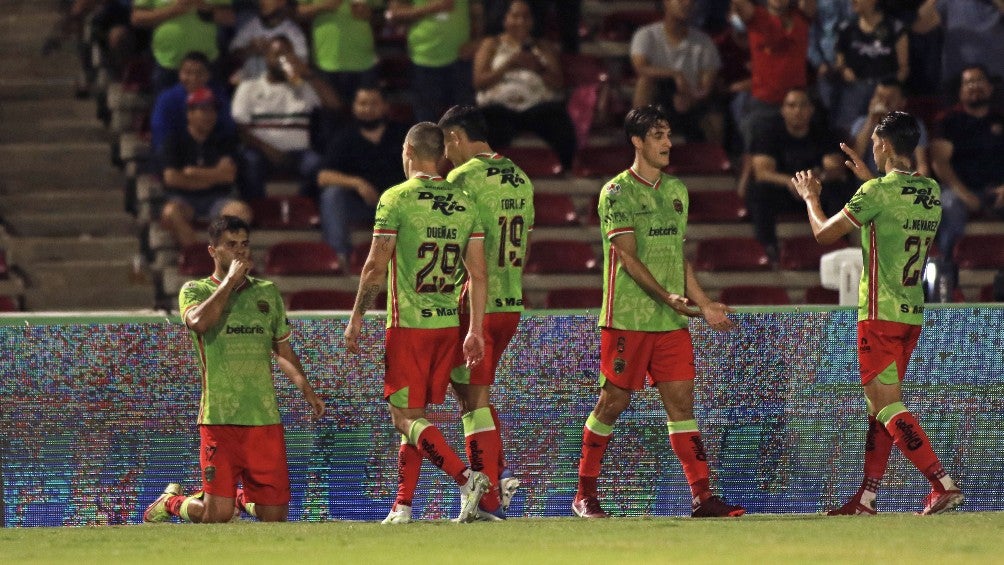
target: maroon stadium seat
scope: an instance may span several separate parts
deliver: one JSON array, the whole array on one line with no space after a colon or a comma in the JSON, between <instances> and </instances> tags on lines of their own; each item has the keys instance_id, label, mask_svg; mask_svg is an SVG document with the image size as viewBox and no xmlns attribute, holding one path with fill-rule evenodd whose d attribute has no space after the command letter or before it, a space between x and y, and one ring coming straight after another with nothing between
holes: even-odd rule
<instances>
[{"instance_id":1,"label":"maroon stadium seat","mask_svg":"<svg viewBox=\"0 0 1004 565\"><path fill-rule=\"evenodd\" d=\"M956 244L955 257L958 267L962 269L997 269L1004 268L1004 235L966 235Z\"/></svg>"},{"instance_id":2,"label":"maroon stadium seat","mask_svg":"<svg viewBox=\"0 0 1004 565\"><path fill-rule=\"evenodd\" d=\"M288 299L288 310L349 310L353 308L356 296L355 292L323 289L307 289L290 293Z\"/></svg>"},{"instance_id":3,"label":"maroon stadium seat","mask_svg":"<svg viewBox=\"0 0 1004 565\"><path fill-rule=\"evenodd\" d=\"M727 305L787 305L791 303L786 290L780 287L749 285L738 285L722 288L720 295L720 300Z\"/></svg>"},{"instance_id":4,"label":"maroon stadium seat","mask_svg":"<svg viewBox=\"0 0 1004 565\"><path fill-rule=\"evenodd\" d=\"M338 275L340 270L339 260L334 250L325 243L319 242L294 241L276 243L267 250L265 265L265 273L269 275Z\"/></svg>"},{"instance_id":5,"label":"maroon stadium seat","mask_svg":"<svg viewBox=\"0 0 1004 565\"><path fill-rule=\"evenodd\" d=\"M572 200L568 195L560 194L536 193L533 198L535 214L534 227L558 227L579 225L579 217Z\"/></svg>"},{"instance_id":6,"label":"maroon stadium seat","mask_svg":"<svg viewBox=\"0 0 1004 565\"><path fill-rule=\"evenodd\" d=\"M0 297L0 312L14 312L19 310L17 299L13 297L4 295Z\"/></svg>"},{"instance_id":7,"label":"maroon stadium seat","mask_svg":"<svg viewBox=\"0 0 1004 565\"><path fill-rule=\"evenodd\" d=\"M207 249L208 244L200 241L199 243L191 244L180 250L179 261L179 274L189 276L206 277L212 274L215 268L214 262Z\"/></svg>"},{"instance_id":8,"label":"maroon stadium seat","mask_svg":"<svg viewBox=\"0 0 1004 565\"><path fill-rule=\"evenodd\" d=\"M360 275L368 255L372 241L366 241L356 244L352 250L349 259L349 273L356 275Z\"/></svg>"},{"instance_id":9,"label":"maroon stadium seat","mask_svg":"<svg viewBox=\"0 0 1004 565\"><path fill-rule=\"evenodd\" d=\"M699 240L694 265L697 270L706 271L762 271L770 269L770 261L762 245L755 238L735 237L724 237Z\"/></svg>"},{"instance_id":10,"label":"maroon stadium seat","mask_svg":"<svg viewBox=\"0 0 1004 565\"><path fill-rule=\"evenodd\" d=\"M602 304L602 289L598 288L590 288L586 289L578 288L561 288L549 290L545 297L544 307L551 309L572 309L599 308Z\"/></svg>"},{"instance_id":11,"label":"maroon stadium seat","mask_svg":"<svg viewBox=\"0 0 1004 565\"><path fill-rule=\"evenodd\" d=\"M558 177L562 172L562 166L557 156L550 148L542 147L508 147L498 151L515 162L531 179Z\"/></svg>"},{"instance_id":12,"label":"maroon stadium seat","mask_svg":"<svg viewBox=\"0 0 1004 565\"><path fill-rule=\"evenodd\" d=\"M729 173L731 166L728 156L723 147L715 143L703 142L691 142L672 146L670 152L670 162L666 170L671 175L721 175Z\"/></svg>"},{"instance_id":13,"label":"maroon stadium seat","mask_svg":"<svg viewBox=\"0 0 1004 565\"><path fill-rule=\"evenodd\" d=\"M735 222L744 220L747 215L747 210L743 201L735 191L731 190L724 191L699 191L690 193L690 203L688 215L688 223L716 223Z\"/></svg>"},{"instance_id":14,"label":"maroon stadium seat","mask_svg":"<svg viewBox=\"0 0 1004 565\"><path fill-rule=\"evenodd\" d=\"M821 286L814 286L806 289L805 303L808 304L834 305L839 304L839 291L835 290L827 289Z\"/></svg>"},{"instance_id":15,"label":"maroon stadium seat","mask_svg":"<svg viewBox=\"0 0 1004 565\"><path fill-rule=\"evenodd\" d=\"M292 196L269 196L253 200L250 204L254 215L254 224L261 229L310 229L319 225L319 213L313 200L308 197L294 195Z\"/></svg>"},{"instance_id":16,"label":"maroon stadium seat","mask_svg":"<svg viewBox=\"0 0 1004 565\"><path fill-rule=\"evenodd\" d=\"M813 236L801 236L786 239L781 241L779 255L779 264L782 269L791 270L819 270L821 255L847 247L846 241L841 241L826 245L819 244Z\"/></svg>"},{"instance_id":17,"label":"maroon stadium seat","mask_svg":"<svg viewBox=\"0 0 1004 565\"><path fill-rule=\"evenodd\" d=\"M632 165L634 152L632 148L624 143L613 146L603 147L580 147L577 153L575 164L573 168L573 174L578 177L594 178L598 177L606 179L614 176L622 172Z\"/></svg>"},{"instance_id":18,"label":"maroon stadium seat","mask_svg":"<svg viewBox=\"0 0 1004 565\"><path fill-rule=\"evenodd\" d=\"M552 240L542 240L531 243L529 262L525 268L526 273L541 274L581 274L594 273L601 267L589 243L578 241Z\"/></svg>"},{"instance_id":19,"label":"maroon stadium seat","mask_svg":"<svg viewBox=\"0 0 1004 565\"><path fill-rule=\"evenodd\" d=\"M0 249L0 279L5 279L9 277L9 268L6 257L6 254L4 250Z\"/></svg>"}]
</instances>

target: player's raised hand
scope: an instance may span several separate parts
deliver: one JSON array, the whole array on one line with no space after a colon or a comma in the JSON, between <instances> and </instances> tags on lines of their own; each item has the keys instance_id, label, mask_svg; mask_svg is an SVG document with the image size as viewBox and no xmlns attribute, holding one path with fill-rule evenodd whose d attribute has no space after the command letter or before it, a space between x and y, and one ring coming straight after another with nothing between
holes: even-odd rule
<instances>
[{"instance_id":1,"label":"player's raised hand","mask_svg":"<svg viewBox=\"0 0 1004 565\"><path fill-rule=\"evenodd\" d=\"M481 362L484 356L484 341L483 336L469 332L466 337L463 344L463 351L467 368L471 369Z\"/></svg>"},{"instance_id":2,"label":"player's raised hand","mask_svg":"<svg viewBox=\"0 0 1004 565\"><path fill-rule=\"evenodd\" d=\"M858 179L865 181L872 179L874 176L859 154L851 147L845 143L840 143L839 145L842 151L847 155L848 159L844 164L847 168L851 170Z\"/></svg>"},{"instance_id":3,"label":"player's raised hand","mask_svg":"<svg viewBox=\"0 0 1004 565\"><path fill-rule=\"evenodd\" d=\"M235 257L231 262L226 278L238 282L240 281L250 273L253 268L253 261L249 258L243 258Z\"/></svg>"},{"instance_id":4,"label":"player's raised hand","mask_svg":"<svg viewBox=\"0 0 1004 565\"><path fill-rule=\"evenodd\" d=\"M811 197L818 197L822 190L822 186L818 178L814 176L811 170L797 171L791 181L801 199L808 199Z\"/></svg>"},{"instance_id":5,"label":"player's raised hand","mask_svg":"<svg viewBox=\"0 0 1004 565\"><path fill-rule=\"evenodd\" d=\"M727 314L734 311L732 308L720 302L711 302L704 306L701 311L706 322L714 329L720 331L728 331L734 328L734 322L729 318Z\"/></svg>"},{"instance_id":6,"label":"player's raised hand","mask_svg":"<svg viewBox=\"0 0 1004 565\"><path fill-rule=\"evenodd\" d=\"M679 313L688 317L697 317L701 316L700 310L695 307L688 298L674 293L670 293L666 304Z\"/></svg>"},{"instance_id":7,"label":"player's raised hand","mask_svg":"<svg viewBox=\"0 0 1004 565\"><path fill-rule=\"evenodd\" d=\"M356 354L360 354L360 349L358 343L358 339L361 332L361 320L353 316L349 321L343 333L343 336L345 340L346 349L349 353Z\"/></svg>"}]
</instances>

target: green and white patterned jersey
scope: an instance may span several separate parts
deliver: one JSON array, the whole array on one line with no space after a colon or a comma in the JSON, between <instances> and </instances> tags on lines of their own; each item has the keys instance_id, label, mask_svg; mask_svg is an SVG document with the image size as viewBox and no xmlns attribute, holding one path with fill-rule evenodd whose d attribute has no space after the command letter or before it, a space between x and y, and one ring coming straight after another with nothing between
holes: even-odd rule
<instances>
[{"instance_id":1,"label":"green and white patterned jersey","mask_svg":"<svg viewBox=\"0 0 1004 565\"><path fill-rule=\"evenodd\" d=\"M288 339L291 332L287 321L282 298L274 283L248 276L246 282L231 294L219 323L201 336L190 331L197 352L202 373L202 389L198 424L265 425L280 423L272 373L272 352L274 343ZM179 292L179 305L183 320L188 310L209 298L221 283L213 277L187 282Z\"/></svg>"},{"instance_id":2,"label":"green and white patterned jersey","mask_svg":"<svg viewBox=\"0 0 1004 565\"><path fill-rule=\"evenodd\" d=\"M600 193L598 212L601 224L604 259L604 293L599 322L600 327L641 331L667 331L688 327L688 319L668 306L654 299L640 287L624 268L610 240L624 234L633 234L637 243L637 255L661 286L671 293L685 295L685 267L683 249L689 206L689 197L685 185L677 178L664 174L653 185L641 177L632 169L628 169L607 183Z\"/></svg>"},{"instance_id":3,"label":"green and white patterned jersey","mask_svg":"<svg viewBox=\"0 0 1004 565\"><path fill-rule=\"evenodd\" d=\"M478 222L473 203L460 189L440 177L419 175L389 189L381 195L376 212L374 236L396 236L395 249L388 272L388 304L387 327L423 328L430 329L459 326L458 305L460 287L456 282L469 239L483 238L483 230Z\"/></svg>"},{"instance_id":4,"label":"green and white patterned jersey","mask_svg":"<svg viewBox=\"0 0 1004 565\"><path fill-rule=\"evenodd\" d=\"M859 288L859 320L882 320L917 325L923 324L924 296L921 284L927 255L941 220L940 188L935 180L919 175L894 171L885 176L866 181L852 197L842 212L854 225L862 228L863 270Z\"/></svg>"},{"instance_id":5,"label":"green and white patterned jersey","mask_svg":"<svg viewBox=\"0 0 1004 565\"><path fill-rule=\"evenodd\" d=\"M533 186L526 174L508 158L495 153L477 155L450 172L447 179L467 194L475 204L480 224L485 230L485 251L488 280L487 304L486 312L519 312L523 310L522 274L525 262L527 234L532 231L534 222Z\"/></svg>"}]
</instances>

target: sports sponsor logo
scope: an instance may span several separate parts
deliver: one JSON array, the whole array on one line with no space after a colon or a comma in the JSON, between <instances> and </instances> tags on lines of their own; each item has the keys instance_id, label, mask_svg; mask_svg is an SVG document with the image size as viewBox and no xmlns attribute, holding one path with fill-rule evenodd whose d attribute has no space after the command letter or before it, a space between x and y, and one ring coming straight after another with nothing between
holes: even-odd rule
<instances>
[{"instance_id":1,"label":"sports sponsor logo","mask_svg":"<svg viewBox=\"0 0 1004 565\"><path fill-rule=\"evenodd\" d=\"M933 189L923 188L919 188L911 186L903 186L901 195L914 196L914 205L921 205L926 209L930 209L941 205L941 201L933 196Z\"/></svg>"},{"instance_id":2,"label":"sports sponsor logo","mask_svg":"<svg viewBox=\"0 0 1004 565\"><path fill-rule=\"evenodd\" d=\"M606 193L613 195L619 194L621 190L621 186L617 183L611 182L605 187Z\"/></svg>"},{"instance_id":3,"label":"sports sponsor logo","mask_svg":"<svg viewBox=\"0 0 1004 565\"><path fill-rule=\"evenodd\" d=\"M526 180L518 173L514 167L506 167L502 168L498 167L488 167L486 177L486 179L497 175L501 175L500 184L509 184L514 188L526 183Z\"/></svg>"},{"instance_id":4,"label":"sports sponsor logo","mask_svg":"<svg viewBox=\"0 0 1004 565\"><path fill-rule=\"evenodd\" d=\"M664 226L662 227L652 227L649 229L648 236L652 237L663 236L669 236L676 235L680 232L676 226Z\"/></svg>"},{"instance_id":5,"label":"sports sponsor logo","mask_svg":"<svg viewBox=\"0 0 1004 565\"><path fill-rule=\"evenodd\" d=\"M205 482L210 483L215 479L216 471L216 466L207 466L204 471Z\"/></svg>"},{"instance_id":6,"label":"sports sponsor logo","mask_svg":"<svg viewBox=\"0 0 1004 565\"><path fill-rule=\"evenodd\" d=\"M905 421L901 418L896 419L895 426L902 434L901 438L908 450L912 451L921 447L924 442L922 438L916 430L915 430L913 425Z\"/></svg>"},{"instance_id":7,"label":"sports sponsor logo","mask_svg":"<svg viewBox=\"0 0 1004 565\"><path fill-rule=\"evenodd\" d=\"M441 454L439 454L434 445L430 442L424 439L420 441L422 450L426 455L431 463L438 467L441 467L445 459Z\"/></svg>"},{"instance_id":8,"label":"sports sponsor logo","mask_svg":"<svg viewBox=\"0 0 1004 565\"><path fill-rule=\"evenodd\" d=\"M622 374L626 368L626 364L627 364L625 359L621 357L616 357L613 362L613 367L616 374Z\"/></svg>"},{"instance_id":9,"label":"sports sponsor logo","mask_svg":"<svg viewBox=\"0 0 1004 565\"><path fill-rule=\"evenodd\" d=\"M706 461L707 459L706 454L701 436L695 435L691 436L690 440L692 444L692 449L696 459L699 461Z\"/></svg>"},{"instance_id":10,"label":"sports sponsor logo","mask_svg":"<svg viewBox=\"0 0 1004 565\"><path fill-rule=\"evenodd\" d=\"M476 439L472 439L469 444L470 454L470 466L473 471L481 471L484 469L483 450L480 448L479 443Z\"/></svg>"},{"instance_id":11,"label":"sports sponsor logo","mask_svg":"<svg viewBox=\"0 0 1004 565\"><path fill-rule=\"evenodd\" d=\"M425 308L420 311L423 318L430 318L434 316L454 316L458 315L458 307L438 307L434 309L430 308Z\"/></svg>"},{"instance_id":12,"label":"sports sponsor logo","mask_svg":"<svg viewBox=\"0 0 1004 565\"><path fill-rule=\"evenodd\" d=\"M243 335L264 334L266 330L261 326L235 326L227 325L225 332L227 334L239 334Z\"/></svg>"},{"instance_id":13,"label":"sports sponsor logo","mask_svg":"<svg viewBox=\"0 0 1004 565\"><path fill-rule=\"evenodd\" d=\"M440 194L436 194L426 191L420 191L418 195L418 200L432 200L431 210L438 211L447 216L453 215L456 212L466 211L466 207L454 200L454 193Z\"/></svg>"},{"instance_id":14,"label":"sports sponsor logo","mask_svg":"<svg viewBox=\"0 0 1004 565\"><path fill-rule=\"evenodd\" d=\"M626 339L623 335L617 338L616 346L616 350L618 353L622 353L625 351Z\"/></svg>"}]
</instances>

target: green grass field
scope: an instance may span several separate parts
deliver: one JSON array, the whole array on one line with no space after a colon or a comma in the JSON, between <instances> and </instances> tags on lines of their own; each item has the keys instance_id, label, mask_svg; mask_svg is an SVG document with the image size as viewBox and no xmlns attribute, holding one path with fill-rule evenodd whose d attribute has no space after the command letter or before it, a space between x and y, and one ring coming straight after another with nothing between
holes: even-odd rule
<instances>
[{"instance_id":1,"label":"green grass field","mask_svg":"<svg viewBox=\"0 0 1004 565\"><path fill-rule=\"evenodd\" d=\"M116 527L0 529L0 562L19 565L42 563L125 563L142 565L200 563L383 563L418 564L479 563L512 565L524 563L565 563L588 564L633 563L767 563L772 564L865 563L1004 563L1004 513L955 513L932 517L890 513L873 517L844 517L759 515L733 519L697 520L685 518L617 519L593 522L572 518L540 519L512 519L507 522L459 525L444 521L397 526L352 522L264 524L247 522L210 526L167 524Z\"/></svg>"}]
</instances>

